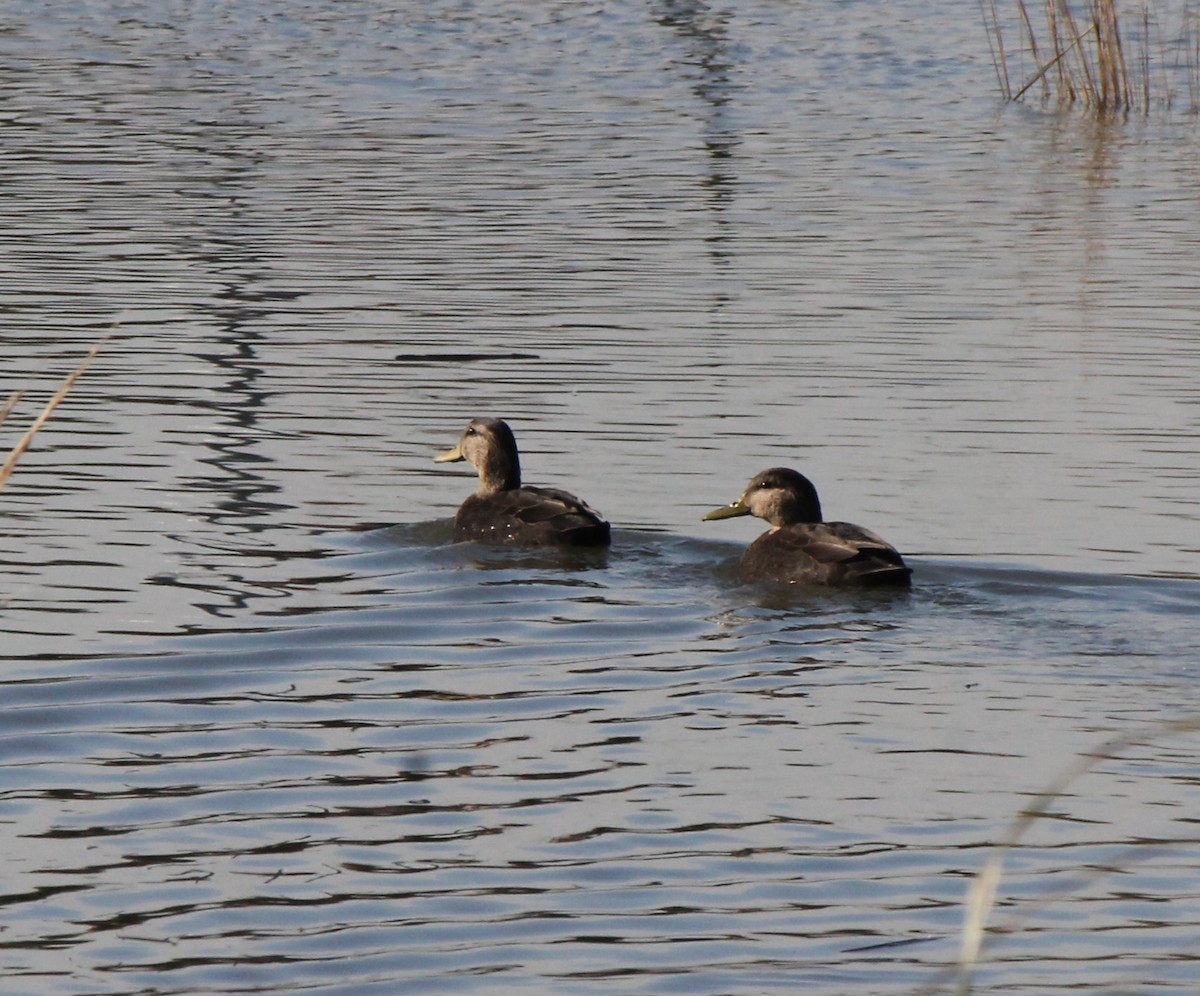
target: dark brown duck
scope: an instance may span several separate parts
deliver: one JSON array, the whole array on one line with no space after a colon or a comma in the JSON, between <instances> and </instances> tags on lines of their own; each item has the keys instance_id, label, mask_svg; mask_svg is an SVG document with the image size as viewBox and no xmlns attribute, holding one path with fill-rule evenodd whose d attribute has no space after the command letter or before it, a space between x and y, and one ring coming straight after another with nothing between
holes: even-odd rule
<instances>
[{"instance_id":1,"label":"dark brown duck","mask_svg":"<svg viewBox=\"0 0 1200 996\"><path fill-rule=\"evenodd\" d=\"M610 525L581 499L561 489L522 485L517 445L510 427L502 420L494 418L476 418L469 423L456 446L434 457L437 462L469 461L479 473L479 489L459 507L455 522L455 541L475 540L488 543L530 546L553 545L578 546L607 546L610 542Z\"/></svg>"},{"instance_id":2,"label":"dark brown duck","mask_svg":"<svg viewBox=\"0 0 1200 996\"><path fill-rule=\"evenodd\" d=\"M821 505L814 485L804 475L787 468L770 468L755 476L739 499L704 516L705 521L752 514L765 520L773 527L756 539L747 549L740 562L739 575L743 581L776 581L799 583L909 586L911 573L898 551L875 533L851 523L822 521Z\"/></svg>"}]
</instances>

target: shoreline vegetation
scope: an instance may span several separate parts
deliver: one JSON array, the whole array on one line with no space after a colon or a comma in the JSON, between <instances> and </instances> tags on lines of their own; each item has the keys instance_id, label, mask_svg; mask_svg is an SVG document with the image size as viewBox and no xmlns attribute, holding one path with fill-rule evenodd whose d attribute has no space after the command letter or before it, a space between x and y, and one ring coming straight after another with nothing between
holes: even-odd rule
<instances>
[{"instance_id":1,"label":"shoreline vegetation","mask_svg":"<svg viewBox=\"0 0 1200 996\"><path fill-rule=\"evenodd\" d=\"M113 335L112 330L92 347L81 362L70 372L54 395L49 400L29 428L13 446L0 466L0 490L1 492L20 458L29 448L36 434L46 423L55 409L66 397L80 376L85 372L104 344ZM22 392L18 391L13 393L0 409L0 426L4 423L22 397Z\"/></svg>"},{"instance_id":2,"label":"shoreline vegetation","mask_svg":"<svg viewBox=\"0 0 1200 996\"><path fill-rule=\"evenodd\" d=\"M1103 116L1182 108L1194 115L1200 112L1200 14L1194 0L1184 0L1171 14L1145 4L1119 12L1116 0L1042 0L1041 5L1016 0L1002 11L1000 0L979 0L999 88L1006 102L1017 102L1036 92L1043 102L1084 109ZM1167 24L1165 18L1177 19L1178 24Z\"/></svg>"}]
</instances>

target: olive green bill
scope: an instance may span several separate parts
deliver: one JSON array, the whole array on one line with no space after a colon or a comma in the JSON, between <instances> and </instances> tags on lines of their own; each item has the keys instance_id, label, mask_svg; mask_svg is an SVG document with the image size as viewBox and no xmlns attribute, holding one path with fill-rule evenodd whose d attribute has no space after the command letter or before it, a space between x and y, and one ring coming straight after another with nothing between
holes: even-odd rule
<instances>
[{"instance_id":1,"label":"olive green bill","mask_svg":"<svg viewBox=\"0 0 1200 996\"><path fill-rule=\"evenodd\" d=\"M744 495L728 505L716 509L704 515L702 521L724 519L752 514L750 508L744 503Z\"/></svg>"},{"instance_id":2,"label":"olive green bill","mask_svg":"<svg viewBox=\"0 0 1200 996\"><path fill-rule=\"evenodd\" d=\"M465 459L460 443L452 448L440 453L434 457L434 461L440 463L461 461Z\"/></svg>"}]
</instances>

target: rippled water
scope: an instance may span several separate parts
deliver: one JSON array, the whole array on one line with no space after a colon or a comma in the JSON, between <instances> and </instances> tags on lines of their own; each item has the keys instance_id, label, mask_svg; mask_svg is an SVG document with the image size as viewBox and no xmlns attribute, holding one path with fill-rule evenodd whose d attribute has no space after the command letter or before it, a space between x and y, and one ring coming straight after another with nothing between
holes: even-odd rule
<instances>
[{"instance_id":1,"label":"rippled water","mask_svg":"<svg viewBox=\"0 0 1200 996\"><path fill-rule=\"evenodd\" d=\"M345 991L538 987L542 991L908 990L954 953L964 884L1016 808L1070 756L1112 732L1171 713L1192 678L1176 648L1195 644L1194 585L926 563L913 593L801 597L726 586L710 565L721 546L623 530L612 552L571 562L440 544L445 529L398 527L345 536L276 576L296 597L235 626L89 660L30 657L9 662L2 791L10 829L5 965L27 991L223 991L328 986ZM1194 842L1195 743L1164 737L1081 780L1016 855L1006 899L1033 910L1040 933L1001 949L1033 991L1072 980L1142 982L1149 963L1162 986L1194 983L1195 871L1195 847L1162 847L1145 863L1123 851L1168 837Z\"/></svg>"},{"instance_id":2,"label":"rippled water","mask_svg":"<svg viewBox=\"0 0 1200 996\"><path fill-rule=\"evenodd\" d=\"M1195 736L1158 727L1195 709L1200 348L1194 330L1200 234L1194 122L1172 116L1100 122L1046 108L999 106L978 12L906 3L329 4L6 4L0 83L1 390L30 389L3 446L117 314L122 325L0 495L4 728L0 732L1 989L10 993L356 992L915 992L955 956L966 885L1018 812L1074 758L1119 733L1147 736L1075 781L1009 856L996 921L1013 920L975 976L979 991L1179 992L1199 987ZM819 484L827 513L878 529L916 569L912 593L789 592L734 584L735 557L761 524L698 521L769 464L796 465ZM450 544L450 518L472 479L431 459L478 413L512 420L530 480L576 489L616 524L612 551L566 558Z\"/></svg>"}]
</instances>

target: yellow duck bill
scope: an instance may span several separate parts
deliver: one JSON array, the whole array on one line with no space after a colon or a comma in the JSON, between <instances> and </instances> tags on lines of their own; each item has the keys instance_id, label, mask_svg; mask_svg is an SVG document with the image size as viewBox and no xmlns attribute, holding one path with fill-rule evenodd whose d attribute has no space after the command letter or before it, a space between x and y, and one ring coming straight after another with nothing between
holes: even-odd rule
<instances>
[{"instance_id":1,"label":"yellow duck bill","mask_svg":"<svg viewBox=\"0 0 1200 996\"><path fill-rule=\"evenodd\" d=\"M747 515L751 514L751 510L741 497L728 505L715 509L704 515L702 521L717 520Z\"/></svg>"},{"instance_id":2,"label":"yellow duck bill","mask_svg":"<svg viewBox=\"0 0 1200 996\"><path fill-rule=\"evenodd\" d=\"M461 444L438 454L434 457L434 462L441 463L462 461L466 458L462 451Z\"/></svg>"}]
</instances>

